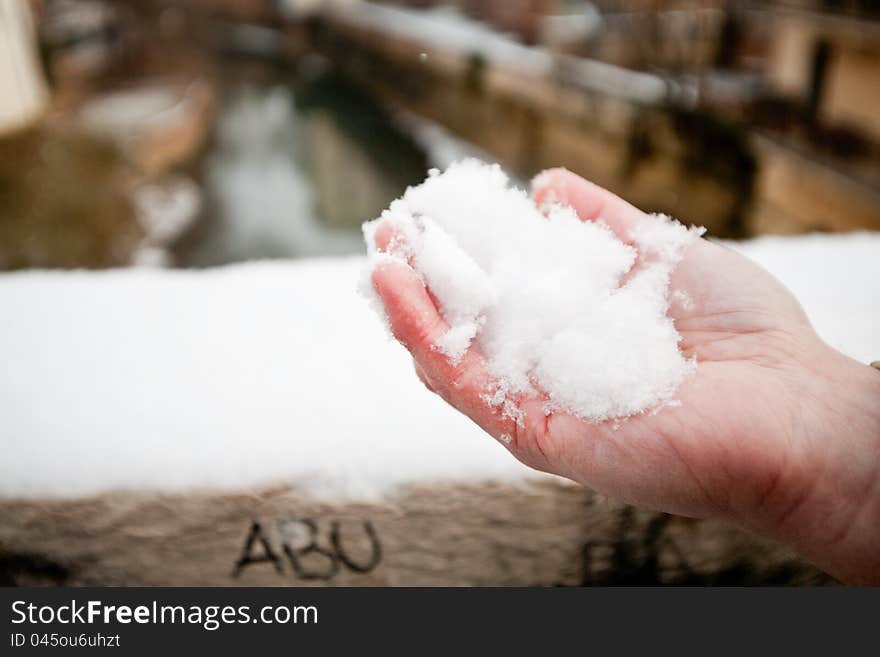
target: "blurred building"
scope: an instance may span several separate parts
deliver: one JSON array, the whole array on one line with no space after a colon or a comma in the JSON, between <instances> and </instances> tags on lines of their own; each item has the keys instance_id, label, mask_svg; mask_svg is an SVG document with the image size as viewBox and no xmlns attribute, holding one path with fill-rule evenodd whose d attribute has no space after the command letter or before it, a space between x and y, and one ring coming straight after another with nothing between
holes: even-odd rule
<instances>
[{"instance_id":1,"label":"blurred building","mask_svg":"<svg viewBox=\"0 0 880 657\"><path fill-rule=\"evenodd\" d=\"M768 25L765 73L768 106L751 117L755 131L755 144L762 165L756 182L755 207L751 218L752 232L799 232L814 230L880 229L880 85L880 12L868 2L827 2L803 0L797 3L781 2L751 17Z\"/></svg>"},{"instance_id":2,"label":"blurred building","mask_svg":"<svg viewBox=\"0 0 880 657\"><path fill-rule=\"evenodd\" d=\"M543 166L564 165L621 194L637 204L709 226L716 234L729 235L880 228L880 145L877 108L880 97L880 24L867 3L797 5L780 2L756 5L735 0L598 0L594 2L395 1L400 10L380 10L375 4L354 2L327 15L340 40L329 45L328 55L378 95L441 122L477 143L512 169L530 173Z\"/></svg>"},{"instance_id":3,"label":"blurred building","mask_svg":"<svg viewBox=\"0 0 880 657\"><path fill-rule=\"evenodd\" d=\"M802 103L808 117L824 122L849 126L875 139L880 139L880 24L877 15L826 11L825 7L838 3L816 3L814 9L794 9L783 6L772 12L772 33L766 68L768 81L777 92Z\"/></svg>"},{"instance_id":4,"label":"blurred building","mask_svg":"<svg viewBox=\"0 0 880 657\"><path fill-rule=\"evenodd\" d=\"M421 178L428 163L409 128L399 129L399 116L415 116L476 147L523 180L548 166L565 166L645 208L704 225L717 236L880 228L880 14L871 2L800 0L754 3L739 0L235 0L0 0L0 131L45 116L26 141L4 140L5 153L28 150L23 167L11 159L1 174L11 195L4 208L17 227L0 240L9 245L5 266L129 263L133 249L160 241L130 227L143 210L136 190L150 185L148 209L164 211L175 203L155 199L195 197L194 188L207 189L207 157L221 140L216 117L228 114L237 85L278 88L294 101L283 122L291 137L249 161L241 185L216 185L240 194L228 205L259 205L269 177L260 167L274 156L286 173L298 167L297 213L317 216L333 230L343 230L376 213L407 184ZM293 202L284 200L258 215L284 225ZM221 215L209 200L176 204ZM76 242L98 246L75 257L62 252ZM34 254L14 245L50 244ZM58 226L84 236L62 240ZM51 103L44 90L43 67L52 89ZM86 179L106 180L100 194ZM276 187L293 189L285 172ZM46 160L57 149L70 159ZM102 164L94 171L79 159Z\"/></svg>"}]
</instances>

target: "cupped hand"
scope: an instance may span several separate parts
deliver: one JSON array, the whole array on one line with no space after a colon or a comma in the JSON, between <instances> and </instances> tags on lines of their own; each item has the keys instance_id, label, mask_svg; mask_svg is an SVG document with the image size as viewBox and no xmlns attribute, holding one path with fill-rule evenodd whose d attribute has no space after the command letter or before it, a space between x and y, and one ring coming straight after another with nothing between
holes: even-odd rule
<instances>
[{"instance_id":1,"label":"cupped hand","mask_svg":"<svg viewBox=\"0 0 880 657\"><path fill-rule=\"evenodd\" d=\"M412 352L419 377L431 389L508 447L515 457L535 469L565 476L621 501L643 507L695 517L717 516L786 542L839 578L855 582L880 581L880 374L834 351L818 338L795 298L769 273L731 249L700 238L690 246L671 277L669 312L680 334L683 355L697 358L697 369L681 385L675 397L679 403L627 418L595 423L561 412L546 414L542 396L516 398L522 419L518 423L485 400L487 392L495 389L484 358L474 346L455 364L433 346L448 328L420 277L406 264L389 261L373 272L373 284L384 304L394 335ZM536 203L552 200L571 205L583 221L604 221L622 241L634 246L631 232L638 224L657 220L614 195L563 169L544 172L532 185ZM376 230L377 247L384 250L393 236L389 225Z\"/></svg>"}]
</instances>

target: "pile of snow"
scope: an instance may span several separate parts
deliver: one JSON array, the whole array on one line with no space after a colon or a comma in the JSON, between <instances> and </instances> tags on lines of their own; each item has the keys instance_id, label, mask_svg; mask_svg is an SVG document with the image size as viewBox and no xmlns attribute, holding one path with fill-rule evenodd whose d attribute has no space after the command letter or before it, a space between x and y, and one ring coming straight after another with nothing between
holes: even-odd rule
<instances>
[{"instance_id":1,"label":"pile of snow","mask_svg":"<svg viewBox=\"0 0 880 657\"><path fill-rule=\"evenodd\" d=\"M668 401L694 363L685 359L677 347L680 337L667 314L669 275L689 244L702 232L661 217L633 236L641 258L636 266L636 249L618 239L604 223L582 222L572 208L554 204L544 209L547 219L526 192L508 186L508 179L499 166L468 159L449 167L443 174L434 169L425 183L410 189L376 220L365 225L366 240L371 253L368 271L393 258L411 263L437 297L439 309L450 328L435 346L455 363L473 342L487 358L489 371L499 383L491 401L515 415L515 397L540 391L548 393L547 411L562 410L596 421L639 413ZM373 236L380 221L392 225L397 236L388 252L376 252Z\"/></svg>"},{"instance_id":2,"label":"pile of snow","mask_svg":"<svg viewBox=\"0 0 880 657\"><path fill-rule=\"evenodd\" d=\"M518 481L538 475L517 463L504 448L418 383L406 351L391 341L355 289L364 259L354 257L278 263L255 263L198 271L136 269L100 272L28 272L0 274L0 307L5 309L0 328L0 450L0 495L30 497L83 495L116 489L246 488L286 482L328 498L375 498L404 483L440 481ZM781 278L801 300L824 339L864 362L880 358L880 315L872 301L880 298L880 237L880 233L757 240L737 245Z\"/></svg>"},{"instance_id":3,"label":"pile of snow","mask_svg":"<svg viewBox=\"0 0 880 657\"><path fill-rule=\"evenodd\" d=\"M0 327L0 411L3 427L0 437L0 496L82 495L116 489L237 488L279 483L298 485L315 495L336 498L376 498L401 483L441 480L519 480L533 475L477 427L420 385L406 352L390 340L355 289L364 259L354 257L285 263L259 263L196 271L137 269L100 272L25 272L0 275L0 305L7 309Z\"/></svg>"}]
</instances>

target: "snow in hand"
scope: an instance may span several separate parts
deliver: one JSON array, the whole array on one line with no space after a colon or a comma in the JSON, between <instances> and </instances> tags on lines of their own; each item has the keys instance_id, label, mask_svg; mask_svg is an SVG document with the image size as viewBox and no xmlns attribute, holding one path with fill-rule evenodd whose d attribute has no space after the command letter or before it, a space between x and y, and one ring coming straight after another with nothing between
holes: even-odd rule
<instances>
[{"instance_id":1,"label":"snow in hand","mask_svg":"<svg viewBox=\"0 0 880 657\"><path fill-rule=\"evenodd\" d=\"M603 222L582 222L571 208L553 203L539 209L524 191L509 187L507 177L498 165L487 165L471 159L454 164L442 173L434 169L423 184L409 189L375 221L365 224L365 236L370 253L369 272L389 259L408 261L429 287L450 330L434 345L455 363L472 345L485 356L497 387L486 391L486 397L516 419L515 397L539 391L547 395L547 413L559 410L597 421L628 416L669 403L679 383L696 364L682 355L678 347L680 337L667 313L670 274L689 244L700 235L703 229L689 228L665 217L655 216L634 231L628 244L617 238ZM396 235L386 251L378 252L373 241L378 223L387 221Z\"/></svg>"}]
</instances>

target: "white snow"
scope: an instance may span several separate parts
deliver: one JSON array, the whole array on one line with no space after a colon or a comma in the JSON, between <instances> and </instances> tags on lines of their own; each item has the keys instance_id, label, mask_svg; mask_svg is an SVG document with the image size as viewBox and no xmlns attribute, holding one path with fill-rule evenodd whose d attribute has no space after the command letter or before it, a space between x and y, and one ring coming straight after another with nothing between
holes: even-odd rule
<instances>
[{"instance_id":1,"label":"white snow","mask_svg":"<svg viewBox=\"0 0 880 657\"><path fill-rule=\"evenodd\" d=\"M131 269L100 272L28 272L0 274L0 419L0 496L78 496L116 489L245 488L287 482L328 498L376 498L408 482L498 480L512 482L540 476L517 463L504 448L418 383L405 349L390 341L354 288L365 260L349 258L247 264L197 271ZM865 363L880 358L880 232L845 235L769 238L735 245L770 269L800 297L816 328L827 340Z\"/></svg>"},{"instance_id":2,"label":"white snow","mask_svg":"<svg viewBox=\"0 0 880 657\"><path fill-rule=\"evenodd\" d=\"M651 73L631 70L594 59L554 53L545 47L525 45L509 34L500 32L490 25L469 18L454 7L444 6L422 9L348 0L327 0L323 10L330 18L376 34L380 38L396 38L428 50L419 54L420 62L430 61L432 52L441 52L462 58L478 56L492 67L513 71L518 75L545 79L556 76L566 83L586 90L645 104L657 104L680 92L679 83ZM564 18L570 22L571 15Z\"/></svg>"},{"instance_id":3,"label":"white snow","mask_svg":"<svg viewBox=\"0 0 880 657\"><path fill-rule=\"evenodd\" d=\"M409 261L435 295L440 312L452 329L435 345L455 362L473 341L487 358L489 369L499 386L498 403L510 402L521 393L547 392L549 410L564 410L596 421L640 413L667 401L693 364L678 351L679 336L666 314L669 274L689 243L701 233L660 216L633 235L641 263L635 268L637 250L618 239L603 223L582 222L571 208L550 204L546 218L524 191L509 187L501 168L470 159L452 165L442 174L435 169L423 184L409 189L381 216L400 236L389 253ZM374 252L372 223L364 227L368 247Z\"/></svg>"},{"instance_id":4,"label":"white snow","mask_svg":"<svg viewBox=\"0 0 880 657\"><path fill-rule=\"evenodd\" d=\"M115 489L233 488L290 482L315 495L333 498L375 498L403 483L442 480L519 480L535 476L477 427L421 385L404 350L390 340L355 289L363 258L354 257L283 263L258 263L197 271L135 269L100 272L27 272L0 275L0 306L5 309L0 328L0 412L2 418L0 496L84 495Z\"/></svg>"},{"instance_id":5,"label":"white snow","mask_svg":"<svg viewBox=\"0 0 880 657\"><path fill-rule=\"evenodd\" d=\"M467 55L478 54L491 62L502 64L533 76L543 76L552 72L553 59L550 53L544 49L526 46L510 35L499 32L487 24L468 18L453 7L438 7L427 10L392 6L367 2L352 2L336 0L328 3L324 10L331 17L380 34L392 35L405 40L409 40L431 49Z\"/></svg>"},{"instance_id":6,"label":"white snow","mask_svg":"<svg viewBox=\"0 0 880 657\"><path fill-rule=\"evenodd\" d=\"M156 83L147 86L104 94L88 102L79 110L79 116L87 127L126 140L132 137L133 133L152 129L177 122L189 110L190 98L169 86Z\"/></svg>"},{"instance_id":7,"label":"white snow","mask_svg":"<svg viewBox=\"0 0 880 657\"><path fill-rule=\"evenodd\" d=\"M818 334L833 347L864 363L880 360L880 232L853 232L846 234L813 234L795 237L768 236L741 242L728 242L729 245L762 265L793 291L804 308Z\"/></svg>"},{"instance_id":8,"label":"white snow","mask_svg":"<svg viewBox=\"0 0 880 657\"><path fill-rule=\"evenodd\" d=\"M143 185L134 190L133 198L138 220L144 230L145 236L132 255L132 264L140 266L168 266L172 260L169 248L192 227L202 209L203 201L200 187L189 178L182 175L173 175L164 180Z\"/></svg>"}]
</instances>

